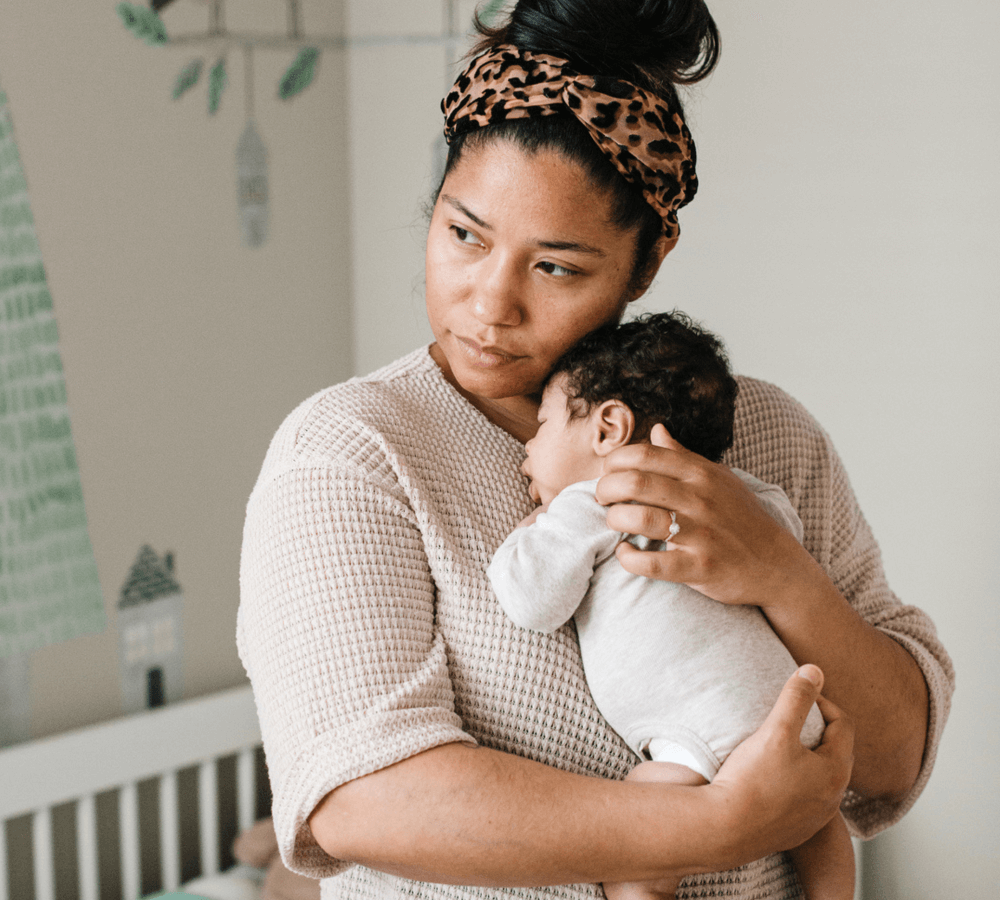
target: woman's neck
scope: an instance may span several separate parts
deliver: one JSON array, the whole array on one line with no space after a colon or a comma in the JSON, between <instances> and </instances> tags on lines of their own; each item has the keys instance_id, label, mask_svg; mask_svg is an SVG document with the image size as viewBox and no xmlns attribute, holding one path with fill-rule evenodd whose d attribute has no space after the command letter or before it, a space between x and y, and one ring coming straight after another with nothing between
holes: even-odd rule
<instances>
[{"instance_id":1,"label":"woman's neck","mask_svg":"<svg viewBox=\"0 0 1000 900\"><path fill-rule=\"evenodd\" d=\"M537 414L540 402L538 397L521 396L493 399L473 394L462 387L454 377L445 357L436 344L430 346L430 354L441 370L446 380L491 422L511 435L522 443L526 443L536 434L538 427Z\"/></svg>"}]
</instances>

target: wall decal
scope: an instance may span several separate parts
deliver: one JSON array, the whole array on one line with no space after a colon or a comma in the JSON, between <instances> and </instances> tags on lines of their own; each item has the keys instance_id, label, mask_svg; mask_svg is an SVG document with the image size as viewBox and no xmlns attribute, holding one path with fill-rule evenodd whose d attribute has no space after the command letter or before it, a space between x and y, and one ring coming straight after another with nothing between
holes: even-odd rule
<instances>
[{"instance_id":1,"label":"wall decal","mask_svg":"<svg viewBox=\"0 0 1000 900\"><path fill-rule=\"evenodd\" d=\"M184 595L174 576L174 556L168 552L162 560L150 546L144 545L140 550L120 593L118 609L119 654L124 713L130 713L176 701L183 697L182 609Z\"/></svg>"},{"instance_id":2,"label":"wall decal","mask_svg":"<svg viewBox=\"0 0 1000 900\"><path fill-rule=\"evenodd\" d=\"M214 114L218 110L223 92L227 86L228 78L226 70L226 62L225 57L220 57L212 68L209 75L208 98L208 110L210 114Z\"/></svg>"},{"instance_id":3,"label":"wall decal","mask_svg":"<svg viewBox=\"0 0 1000 900\"><path fill-rule=\"evenodd\" d=\"M238 201L243 241L247 246L254 247L263 243L267 237L269 210L268 203L267 151L252 119L247 124L238 144L236 154L238 185Z\"/></svg>"},{"instance_id":4,"label":"wall decal","mask_svg":"<svg viewBox=\"0 0 1000 900\"><path fill-rule=\"evenodd\" d=\"M24 654L47 644L102 630L105 625L104 605L88 531L69 414L52 300L36 237L25 177L16 145L5 93L0 89L0 659Z\"/></svg>"},{"instance_id":5,"label":"wall decal","mask_svg":"<svg viewBox=\"0 0 1000 900\"><path fill-rule=\"evenodd\" d=\"M174 100L178 99L189 90L197 84L200 78L203 66L203 59L193 59L180 73L176 81L172 96Z\"/></svg>"},{"instance_id":6,"label":"wall decal","mask_svg":"<svg viewBox=\"0 0 1000 900\"><path fill-rule=\"evenodd\" d=\"M299 0L288 0L285 34L262 34L228 30L224 22L224 0L201 0L208 5L208 19L205 32L170 36L159 12L173 4L174 0L152 0L149 7L123 1L117 5L118 16L131 33L152 46L196 46L203 44L225 48L212 64L207 78L208 112L213 116L220 107L229 79L227 52L231 47L243 50L246 118L247 123L237 145L237 202L241 235L244 245L256 247L264 243L268 235L267 151L253 117L253 52L258 49L283 52L297 51L277 85L276 96L283 101L291 101L315 82L318 73L322 50L342 50L353 45L411 44L443 44L448 58L447 88L451 86L453 62L461 55L457 51L459 39L467 34L458 27L460 0L443 0L446 25L443 34L402 36L347 38L341 35L305 35ZM203 56L186 61L177 76L172 91L173 100L181 100L199 84L208 62ZM483 23L493 24L510 0L488 0L480 4L478 14ZM434 170L442 170L446 150L442 137L432 149Z\"/></svg>"},{"instance_id":7,"label":"wall decal","mask_svg":"<svg viewBox=\"0 0 1000 900\"><path fill-rule=\"evenodd\" d=\"M163 22L155 11L129 2L121 2L117 8L118 13L126 27L135 35L151 45L167 43L167 34Z\"/></svg>"}]
</instances>

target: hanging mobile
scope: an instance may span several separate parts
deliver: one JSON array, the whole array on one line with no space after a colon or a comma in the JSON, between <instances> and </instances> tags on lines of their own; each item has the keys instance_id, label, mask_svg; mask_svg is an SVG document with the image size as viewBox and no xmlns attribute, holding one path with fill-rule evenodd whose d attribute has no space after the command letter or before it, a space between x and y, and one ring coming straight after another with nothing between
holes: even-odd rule
<instances>
[{"instance_id":1,"label":"hanging mobile","mask_svg":"<svg viewBox=\"0 0 1000 900\"><path fill-rule=\"evenodd\" d=\"M238 209L243 243L249 247L257 247L265 242L268 232L269 209L268 198L267 150L255 126L253 104L253 45L244 44L246 114L247 123L236 149L237 191Z\"/></svg>"}]
</instances>

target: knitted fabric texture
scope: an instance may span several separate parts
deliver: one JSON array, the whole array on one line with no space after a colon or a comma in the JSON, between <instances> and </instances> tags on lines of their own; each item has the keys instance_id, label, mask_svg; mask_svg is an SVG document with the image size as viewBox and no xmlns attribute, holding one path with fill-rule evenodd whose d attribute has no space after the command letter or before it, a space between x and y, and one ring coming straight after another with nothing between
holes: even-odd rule
<instances>
[{"instance_id":1,"label":"knitted fabric texture","mask_svg":"<svg viewBox=\"0 0 1000 900\"><path fill-rule=\"evenodd\" d=\"M248 506L242 558L238 645L255 693L274 796L274 821L283 858L292 869L323 879L322 898L480 898L603 897L598 885L573 885L511 891L412 882L331 859L314 843L306 819L321 798L338 785L447 742L466 741L521 755L568 771L621 779L637 760L602 718L589 696L571 624L548 636L519 628L507 618L492 594L484 572L496 548L532 507L520 469L524 446L488 421L448 384L424 347L378 372L331 388L303 403L277 430ZM910 650L924 673L931 697L928 749L917 786L898 804L847 796L843 808L855 834L871 835L897 820L914 803L930 772L952 692L952 667L926 614L898 602L885 582L878 550L829 439L800 405L770 384L742 378L734 448L725 461L784 488L803 521L806 546L861 615ZM794 870L780 853L727 873L695 876L683 881L677 897L752 900L802 897Z\"/></svg>"}]
</instances>

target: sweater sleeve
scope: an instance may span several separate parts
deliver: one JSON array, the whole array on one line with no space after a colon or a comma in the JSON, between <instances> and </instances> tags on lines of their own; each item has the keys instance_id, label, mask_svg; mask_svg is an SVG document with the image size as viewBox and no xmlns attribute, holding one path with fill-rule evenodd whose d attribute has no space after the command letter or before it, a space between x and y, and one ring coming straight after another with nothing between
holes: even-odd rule
<instances>
[{"instance_id":1,"label":"sweater sleeve","mask_svg":"<svg viewBox=\"0 0 1000 900\"><path fill-rule=\"evenodd\" d=\"M586 595L595 566L612 554L622 535L607 528L605 509L594 500L593 488L596 482L584 482L564 489L532 525L515 529L496 552L486 572L499 602L507 615L519 626L541 632L553 632L570 619Z\"/></svg>"},{"instance_id":2,"label":"sweater sleeve","mask_svg":"<svg viewBox=\"0 0 1000 900\"><path fill-rule=\"evenodd\" d=\"M800 404L771 384L743 378L737 415L737 444L727 461L783 488L798 511L804 526L803 544L822 565L840 592L865 620L905 647L922 671L929 693L928 731L922 766L912 791L899 801L866 798L849 791L842 808L854 833L867 839L897 821L910 809L928 782L949 711L954 687L954 673L950 657L939 640L932 619L918 607L903 604L888 586L878 545L862 513L841 460L829 436Z\"/></svg>"},{"instance_id":3,"label":"sweater sleeve","mask_svg":"<svg viewBox=\"0 0 1000 900\"><path fill-rule=\"evenodd\" d=\"M365 467L300 460L283 468L268 465L248 504L241 565L241 599L237 630L239 651L254 689L274 798L273 815L282 857L292 870L317 878L337 874L348 866L328 856L314 841L307 819L320 800L337 786L441 744L471 741L456 714L443 637L435 624L435 591L418 524L403 492L390 476Z\"/></svg>"}]
</instances>

